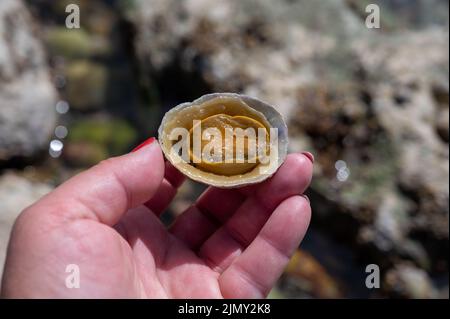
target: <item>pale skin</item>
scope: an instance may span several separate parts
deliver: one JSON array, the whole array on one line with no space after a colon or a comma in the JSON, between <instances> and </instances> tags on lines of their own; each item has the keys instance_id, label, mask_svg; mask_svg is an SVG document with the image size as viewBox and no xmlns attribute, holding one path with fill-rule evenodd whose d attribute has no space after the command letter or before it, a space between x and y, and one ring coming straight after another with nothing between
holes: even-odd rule
<instances>
[{"instance_id":1,"label":"pale skin","mask_svg":"<svg viewBox=\"0 0 450 319\"><path fill-rule=\"evenodd\" d=\"M132 153L107 160L69 180L22 212L15 224L11 237L2 283L1 297L10 298L261 298L266 296L282 273L285 266L304 236L310 221L310 205L306 197L301 196L311 181L313 163L310 158L302 154L290 154L275 175L261 184L239 189L225 190L210 187L167 229L158 218L171 202L183 180L181 174L165 162L158 143L154 142ZM80 270L80 288L70 289L66 287L66 267L70 264L77 264Z\"/></svg>"}]
</instances>

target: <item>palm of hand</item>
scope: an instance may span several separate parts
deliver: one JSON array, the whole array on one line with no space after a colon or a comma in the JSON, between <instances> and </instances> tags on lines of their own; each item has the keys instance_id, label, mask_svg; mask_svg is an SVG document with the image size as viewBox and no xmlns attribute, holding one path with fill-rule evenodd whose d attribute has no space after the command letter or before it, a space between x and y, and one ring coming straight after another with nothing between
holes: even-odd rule
<instances>
[{"instance_id":1,"label":"palm of hand","mask_svg":"<svg viewBox=\"0 0 450 319\"><path fill-rule=\"evenodd\" d=\"M87 222L77 230L77 235L85 239L77 244L84 248L70 250L74 254L68 258L72 260L88 260L89 266L80 264L80 287L84 284L84 277L90 278L88 284L89 294L101 296L133 298L222 298L218 279L220 275L213 270L194 252L180 240L168 232L156 218L150 218L152 213L147 209L143 207L129 212L126 221L126 225L139 224L122 235L118 233L113 229L97 223ZM92 273L87 274L83 272L86 268ZM83 237L84 232L92 235ZM61 287L61 293L65 293L65 289ZM120 232L125 232L121 225ZM63 233L73 232L69 229Z\"/></svg>"}]
</instances>

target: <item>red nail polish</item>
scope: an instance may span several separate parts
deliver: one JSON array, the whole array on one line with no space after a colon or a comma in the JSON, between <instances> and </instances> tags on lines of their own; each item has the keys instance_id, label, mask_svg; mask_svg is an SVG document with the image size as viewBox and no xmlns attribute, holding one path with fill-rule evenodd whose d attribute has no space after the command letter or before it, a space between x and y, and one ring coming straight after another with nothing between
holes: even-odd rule
<instances>
[{"instance_id":1,"label":"red nail polish","mask_svg":"<svg viewBox=\"0 0 450 319\"><path fill-rule=\"evenodd\" d=\"M308 158L313 164L314 162L314 155L312 153L308 152L302 152L302 154Z\"/></svg>"},{"instance_id":2,"label":"red nail polish","mask_svg":"<svg viewBox=\"0 0 450 319\"><path fill-rule=\"evenodd\" d=\"M143 142L133 149L131 152L134 152L154 142L156 138L152 137L148 139Z\"/></svg>"}]
</instances>

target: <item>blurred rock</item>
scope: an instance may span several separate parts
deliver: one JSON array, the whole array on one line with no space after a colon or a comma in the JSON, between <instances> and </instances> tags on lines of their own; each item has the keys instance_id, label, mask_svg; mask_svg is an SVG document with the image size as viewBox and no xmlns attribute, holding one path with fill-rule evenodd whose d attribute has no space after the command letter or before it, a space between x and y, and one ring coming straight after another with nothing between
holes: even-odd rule
<instances>
[{"instance_id":1,"label":"blurred rock","mask_svg":"<svg viewBox=\"0 0 450 319\"><path fill-rule=\"evenodd\" d=\"M340 287L338 283L316 259L310 254L302 250L297 250L294 254L285 270L284 277L285 281L284 284L291 286L290 289L297 289L307 294L307 296L315 298L341 298L343 295ZM298 292L292 295L297 295L300 293Z\"/></svg>"},{"instance_id":2,"label":"blurred rock","mask_svg":"<svg viewBox=\"0 0 450 319\"><path fill-rule=\"evenodd\" d=\"M438 292L434 290L430 279L426 272L409 264L398 264L395 268L390 270L386 275L384 283L387 287L385 287L394 297L411 298L421 299L430 298L435 298Z\"/></svg>"},{"instance_id":3,"label":"blurred rock","mask_svg":"<svg viewBox=\"0 0 450 319\"><path fill-rule=\"evenodd\" d=\"M55 27L49 29L46 34L46 43L52 56L61 56L65 58L75 59L76 58L86 58L94 56L100 56L109 54L111 50L110 45L104 37L90 34L83 29L68 29L64 27Z\"/></svg>"},{"instance_id":4,"label":"blurred rock","mask_svg":"<svg viewBox=\"0 0 450 319\"><path fill-rule=\"evenodd\" d=\"M49 185L42 183L32 182L11 172L0 176L0 201L1 205L0 218L0 278L2 273L10 231L16 218L23 209L31 204L53 189Z\"/></svg>"},{"instance_id":5,"label":"blurred rock","mask_svg":"<svg viewBox=\"0 0 450 319\"><path fill-rule=\"evenodd\" d=\"M135 1L135 9L128 14L138 32L135 41L137 53L145 70L151 69L157 73L163 72L175 64L182 72L189 73L196 72L205 85L213 91L235 91L254 95L275 105L288 119L297 106L296 91L302 84L309 83L316 78L313 61L321 60L334 50L342 52L334 36L346 36L365 33L359 26L360 22L357 17L347 10L344 1L287 1L277 2L275 6L273 1L217 1L213 3L203 0L177 1L155 0L150 3L146 1ZM344 69L348 63L342 63Z\"/></svg>"},{"instance_id":6,"label":"blurred rock","mask_svg":"<svg viewBox=\"0 0 450 319\"><path fill-rule=\"evenodd\" d=\"M89 167L94 165L107 158L108 158L108 153L107 148L101 145L93 144L87 142L70 142L65 145L63 155L64 160L71 166L78 167Z\"/></svg>"},{"instance_id":7,"label":"blurred rock","mask_svg":"<svg viewBox=\"0 0 450 319\"><path fill-rule=\"evenodd\" d=\"M441 111L445 92L441 91L438 100L435 93L436 81L440 81L439 88L448 88L448 32L437 29L431 29L414 33L408 32L391 36L375 44L362 44L357 50L359 58L370 80L374 108L381 125L388 132L390 140L394 142L396 152L399 157L398 182L402 189L415 196L418 203L418 213L417 218L421 219L425 214L427 221L425 227L439 237L448 238L449 188L448 180L449 172L449 156L448 143L438 133L435 122L436 117L447 117L437 126L441 128L442 134L446 133L442 126L448 125L448 111ZM400 38L403 44L399 47Z\"/></svg>"},{"instance_id":8,"label":"blurred rock","mask_svg":"<svg viewBox=\"0 0 450 319\"><path fill-rule=\"evenodd\" d=\"M393 259L398 258L406 258L413 261L418 265L424 269L429 269L432 263L431 258L424 247L417 241L408 237L410 231L414 224L408 213L415 209L415 204L410 200L393 191L385 195L376 211L373 223L360 228L358 235L358 239L360 243L373 245L378 252ZM385 261L389 260L386 257Z\"/></svg>"},{"instance_id":9,"label":"blurred rock","mask_svg":"<svg viewBox=\"0 0 450 319\"><path fill-rule=\"evenodd\" d=\"M444 141L448 143L449 143L449 125L450 127L449 118L450 114L449 113L449 108L443 108L445 109L441 109L436 112L436 130L439 135L442 139Z\"/></svg>"},{"instance_id":10,"label":"blurred rock","mask_svg":"<svg viewBox=\"0 0 450 319\"><path fill-rule=\"evenodd\" d=\"M383 202L379 206L374 223L375 228L382 238L386 240L383 244L381 239L375 242L380 245L379 249L387 251L393 248L391 245L401 242L407 232L408 222L408 217L406 213L411 210L407 207L403 207L408 204L398 196L394 194L389 194L383 198Z\"/></svg>"},{"instance_id":11,"label":"blurred rock","mask_svg":"<svg viewBox=\"0 0 450 319\"><path fill-rule=\"evenodd\" d=\"M91 46L89 36L84 30L80 29L68 29L65 27L59 27L57 28L53 28L48 31L46 35L46 42L49 48L51 55L63 56L69 58L81 58L90 56Z\"/></svg>"},{"instance_id":12,"label":"blurred rock","mask_svg":"<svg viewBox=\"0 0 450 319\"><path fill-rule=\"evenodd\" d=\"M130 150L137 137L136 130L126 122L120 119L100 118L96 118L88 120L80 121L76 122L69 126L69 132L63 153L63 156L68 163L75 166L91 166L106 158L123 154Z\"/></svg>"},{"instance_id":13,"label":"blurred rock","mask_svg":"<svg viewBox=\"0 0 450 319\"><path fill-rule=\"evenodd\" d=\"M8 160L15 156L26 157L33 156L37 152L48 147L48 140L55 127L56 113L54 109L56 101L56 92L49 78L45 55L41 44L35 33L35 26L26 8L20 0L1 0L0 6L0 62L0 160Z\"/></svg>"},{"instance_id":14,"label":"blurred rock","mask_svg":"<svg viewBox=\"0 0 450 319\"><path fill-rule=\"evenodd\" d=\"M66 87L66 97L73 109L81 111L88 111L97 110L105 106L107 91L107 87L108 73L106 68L100 64L83 60L77 60L69 64L66 71L67 86Z\"/></svg>"}]
</instances>

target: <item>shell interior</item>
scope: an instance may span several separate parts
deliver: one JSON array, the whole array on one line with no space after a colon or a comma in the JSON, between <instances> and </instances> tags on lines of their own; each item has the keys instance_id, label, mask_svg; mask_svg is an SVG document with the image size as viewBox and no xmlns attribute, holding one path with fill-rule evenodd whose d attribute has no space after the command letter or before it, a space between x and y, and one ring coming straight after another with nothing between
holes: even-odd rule
<instances>
[{"instance_id":1,"label":"shell interior","mask_svg":"<svg viewBox=\"0 0 450 319\"><path fill-rule=\"evenodd\" d=\"M195 101L181 104L173 108L165 114L158 131L160 145L167 159L179 170L185 175L194 180L200 182L216 187L227 188L238 187L261 182L275 173L286 157L288 141L288 136L287 127L281 115L271 106L257 99L248 96L231 93L216 93L203 96ZM226 114L232 116L245 116L256 120L265 126L268 132L271 128L277 128L277 137L269 142L272 147L270 154L270 159L268 163L260 163L250 171L243 174L232 175L230 176L220 175L205 171L197 167L192 163L184 161L178 153L173 150L173 146L176 141L172 140L170 134L174 128L179 128L192 129L194 120L202 120L217 114Z\"/></svg>"}]
</instances>

